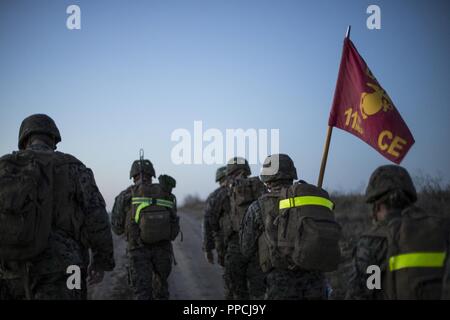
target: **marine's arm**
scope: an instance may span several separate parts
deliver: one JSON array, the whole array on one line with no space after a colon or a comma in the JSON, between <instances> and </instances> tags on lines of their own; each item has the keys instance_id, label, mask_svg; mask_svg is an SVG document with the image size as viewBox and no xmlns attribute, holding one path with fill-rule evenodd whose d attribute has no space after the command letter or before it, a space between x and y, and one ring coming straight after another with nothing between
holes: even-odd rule
<instances>
[{"instance_id":1,"label":"marine's arm","mask_svg":"<svg viewBox=\"0 0 450 320\"><path fill-rule=\"evenodd\" d=\"M88 246L92 253L92 259L90 265L90 270L103 271L111 271L115 266L113 250L113 245L110 222L105 206L105 202L96 184L92 171L80 164L76 168L83 211L85 215L84 220L84 228Z\"/></svg>"},{"instance_id":2,"label":"marine's arm","mask_svg":"<svg viewBox=\"0 0 450 320\"><path fill-rule=\"evenodd\" d=\"M131 198L131 194L128 189L121 192L115 199L111 215L111 224L113 232L118 235L122 235L125 231L126 223L126 216L129 209Z\"/></svg>"},{"instance_id":3,"label":"marine's arm","mask_svg":"<svg viewBox=\"0 0 450 320\"><path fill-rule=\"evenodd\" d=\"M220 221L223 216L228 209L229 203L228 192L228 188L223 187L215 194L214 201L210 203L211 206L209 210L209 225L211 229L214 233L221 231L221 225Z\"/></svg>"},{"instance_id":4,"label":"marine's arm","mask_svg":"<svg viewBox=\"0 0 450 320\"><path fill-rule=\"evenodd\" d=\"M376 265L382 268L382 264L386 257L387 248L386 239L382 237L366 236L362 236L359 240L353 252L353 259L349 278L347 294L345 298L355 300L368 300L375 299L377 289L368 290L367 281L369 275L367 272L367 268L372 265Z\"/></svg>"},{"instance_id":5,"label":"marine's arm","mask_svg":"<svg viewBox=\"0 0 450 320\"><path fill-rule=\"evenodd\" d=\"M257 252L258 248L258 240L264 230L261 209L259 201L254 201L249 207L246 212L244 216L239 235L240 241L240 246L241 252L245 257L250 258L254 256Z\"/></svg>"},{"instance_id":6,"label":"marine's arm","mask_svg":"<svg viewBox=\"0 0 450 320\"><path fill-rule=\"evenodd\" d=\"M215 249L214 238L213 232L211 228L210 222L213 208L214 208L215 194L213 193L208 196L208 197L206 201L203 219L203 224L202 222L203 228L202 230L203 234L203 239L202 248L204 252L209 252Z\"/></svg>"}]
</instances>

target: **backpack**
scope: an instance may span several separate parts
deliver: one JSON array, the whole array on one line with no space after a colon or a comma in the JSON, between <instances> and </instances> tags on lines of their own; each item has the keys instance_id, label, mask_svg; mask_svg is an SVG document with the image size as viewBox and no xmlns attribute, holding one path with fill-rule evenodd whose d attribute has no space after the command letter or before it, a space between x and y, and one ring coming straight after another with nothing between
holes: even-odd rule
<instances>
[{"instance_id":1,"label":"backpack","mask_svg":"<svg viewBox=\"0 0 450 320\"><path fill-rule=\"evenodd\" d=\"M283 189L276 198L262 197L262 207L265 230L259 240L259 244L262 245L264 253L260 251L260 265L265 259L266 267L270 267L289 269L300 269L310 271L318 271L327 272L336 270L341 258L339 243L342 233L340 225L336 222L333 212L333 205L326 191L313 185L301 181ZM263 258L269 254L270 258Z\"/></svg>"},{"instance_id":2,"label":"backpack","mask_svg":"<svg viewBox=\"0 0 450 320\"><path fill-rule=\"evenodd\" d=\"M248 178L239 178L234 181L231 187L230 192L230 218L231 230L234 232L239 232L242 221L245 214L247 210L251 203L258 199L266 190L264 185L262 181L257 177L252 177Z\"/></svg>"},{"instance_id":3,"label":"backpack","mask_svg":"<svg viewBox=\"0 0 450 320\"><path fill-rule=\"evenodd\" d=\"M132 222L138 226L140 238L144 244L153 244L158 242L167 240L172 241L176 238L180 230L179 222L179 218L176 214L176 203L174 197L168 192L163 190L159 184L140 184L132 189L132 212L131 216Z\"/></svg>"},{"instance_id":4,"label":"backpack","mask_svg":"<svg viewBox=\"0 0 450 320\"><path fill-rule=\"evenodd\" d=\"M261 270L265 273L274 268L286 269L288 266L278 250L277 246L278 232L277 226L274 222L278 215L279 209L278 210L280 197L278 193L272 192L265 194L258 199L261 207L262 219L264 230L258 239L258 257Z\"/></svg>"},{"instance_id":5,"label":"backpack","mask_svg":"<svg viewBox=\"0 0 450 320\"><path fill-rule=\"evenodd\" d=\"M27 261L41 253L47 246L52 224L53 210L53 196L54 190L53 185L54 153L26 150L13 153L0 158L0 261Z\"/></svg>"},{"instance_id":6,"label":"backpack","mask_svg":"<svg viewBox=\"0 0 450 320\"><path fill-rule=\"evenodd\" d=\"M449 233L449 222L436 215L429 215L418 207L412 206L403 210L399 216L393 218L373 233L369 235L386 237L388 246L388 256L382 267L384 274L382 286L383 292L387 299L399 299L403 300L414 299L440 299L442 291L442 281L444 274L444 265L447 247L447 240Z\"/></svg>"}]
</instances>

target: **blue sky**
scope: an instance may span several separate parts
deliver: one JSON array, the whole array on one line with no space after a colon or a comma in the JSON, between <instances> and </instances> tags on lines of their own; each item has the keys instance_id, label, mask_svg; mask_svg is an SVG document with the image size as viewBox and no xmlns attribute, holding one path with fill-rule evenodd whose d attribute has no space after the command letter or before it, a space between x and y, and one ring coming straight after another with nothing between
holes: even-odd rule
<instances>
[{"instance_id":1,"label":"blue sky","mask_svg":"<svg viewBox=\"0 0 450 320\"><path fill-rule=\"evenodd\" d=\"M94 171L97 182L110 208L116 195L130 183L128 176L131 163L142 147L160 175L167 172L179 181L175 193L181 200L191 192L204 197L215 188L214 175L217 165L174 165L169 157L175 144L169 137L175 129L185 128L192 132L195 119L203 121L204 128L280 129L280 150L292 156L302 179L316 183L318 176L328 117L337 76L343 39L347 25L352 24L351 38L381 84L387 91L414 135L416 142L402 163L413 175L420 171L450 182L449 124L450 78L450 1L325 1L249 0L69 1L40 1L0 0L0 154L16 150L18 130L23 118L34 113L47 113L55 119L63 138L57 149L76 156ZM324 185L331 190L352 191L363 189L371 172L378 166L389 162L361 140L336 128L333 137ZM75 3L81 7L81 30L67 30L66 7ZM381 30L368 30L366 9L372 3L381 7ZM253 173L258 174L260 166L252 166Z\"/></svg>"}]
</instances>

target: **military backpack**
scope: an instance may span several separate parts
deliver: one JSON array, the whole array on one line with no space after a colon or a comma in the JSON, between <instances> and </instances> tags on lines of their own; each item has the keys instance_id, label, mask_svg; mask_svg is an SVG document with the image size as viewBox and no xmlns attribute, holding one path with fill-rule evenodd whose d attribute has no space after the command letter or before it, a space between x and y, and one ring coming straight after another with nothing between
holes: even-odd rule
<instances>
[{"instance_id":1,"label":"military backpack","mask_svg":"<svg viewBox=\"0 0 450 320\"><path fill-rule=\"evenodd\" d=\"M259 257L261 266L266 272L272 268L300 269L310 271L318 271L329 272L337 269L341 256L339 241L342 233L340 225L336 222L333 211L334 206L326 191L313 185L301 181L281 190L278 194L266 195L261 198L264 225L265 229L259 240Z\"/></svg>"},{"instance_id":2,"label":"military backpack","mask_svg":"<svg viewBox=\"0 0 450 320\"><path fill-rule=\"evenodd\" d=\"M397 216L390 218L387 222L375 228L366 234L367 236L382 237L386 239L388 250L386 259L381 266L383 275L382 286L383 293L386 299L414 300L421 299L440 299L442 291L442 281L444 273L444 265L446 257L447 243L450 230L449 221L438 215L431 215L416 206L412 206L405 209Z\"/></svg>"},{"instance_id":3,"label":"military backpack","mask_svg":"<svg viewBox=\"0 0 450 320\"><path fill-rule=\"evenodd\" d=\"M261 180L257 177L252 177L248 178L239 178L235 180L231 186L230 191L230 218L231 230L234 232L239 232L242 221L245 214L247 210L251 203L258 199L266 190L264 185Z\"/></svg>"},{"instance_id":4,"label":"military backpack","mask_svg":"<svg viewBox=\"0 0 450 320\"><path fill-rule=\"evenodd\" d=\"M132 190L132 212L131 216L132 222L138 226L140 237L143 243L148 244L153 244L161 241L170 240L174 240L180 231L179 218L176 214L176 205L175 198L168 192L163 189L160 184L145 183L135 186Z\"/></svg>"},{"instance_id":5,"label":"military backpack","mask_svg":"<svg viewBox=\"0 0 450 320\"><path fill-rule=\"evenodd\" d=\"M72 156L57 152L25 150L3 156L0 160L0 260L9 261L27 261L41 253L47 247L49 235L53 225L58 225L70 232L75 236L80 237L78 230L73 230L75 219L79 220L76 227L80 227L82 223L82 215L80 214L75 217L69 216L72 212L69 207L69 191L70 181L69 164L82 164Z\"/></svg>"}]
</instances>

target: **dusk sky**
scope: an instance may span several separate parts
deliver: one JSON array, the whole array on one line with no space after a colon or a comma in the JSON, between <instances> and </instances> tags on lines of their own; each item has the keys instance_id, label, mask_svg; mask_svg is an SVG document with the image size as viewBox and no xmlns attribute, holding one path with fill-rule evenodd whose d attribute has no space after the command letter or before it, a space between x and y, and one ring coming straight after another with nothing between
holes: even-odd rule
<instances>
[{"instance_id":1,"label":"dusk sky","mask_svg":"<svg viewBox=\"0 0 450 320\"><path fill-rule=\"evenodd\" d=\"M46 113L55 120L63 136L57 150L73 154L93 170L98 185L110 210L116 195L130 184L129 169L142 147L155 167L157 175L165 173L177 178L177 187L174 191L181 203L187 194L197 194L204 198L215 188L214 175L219 164L174 164L170 153L177 143L171 140L173 131L184 128L194 135L194 121L202 121L204 130L216 128L225 134L225 129L280 129L280 151L291 156L302 179L316 184L346 27L352 25L351 39L380 83L388 93L417 141L401 164L414 175L421 173L442 178L443 183L450 182L450 106L450 1L326 1L250 0L66 1L60 0L44 1L0 0L0 154L16 151L19 126L25 117L35 113ZM362 191L376 166L391 163L362 141L342 130L334 129L324 185L330 191ZM81 8L81 30L68 30L66 8L74 3ZM368 30L366 8L373 3L381 8L381 30ZM259 174L261 165L252 165L253 174Z\"/></svg>"}]
</instances>

